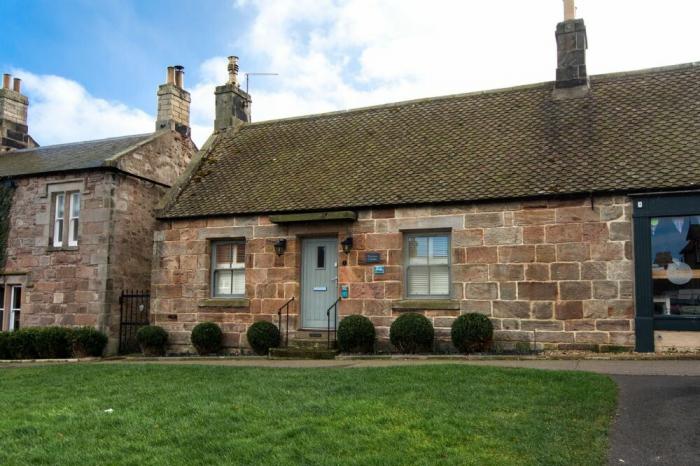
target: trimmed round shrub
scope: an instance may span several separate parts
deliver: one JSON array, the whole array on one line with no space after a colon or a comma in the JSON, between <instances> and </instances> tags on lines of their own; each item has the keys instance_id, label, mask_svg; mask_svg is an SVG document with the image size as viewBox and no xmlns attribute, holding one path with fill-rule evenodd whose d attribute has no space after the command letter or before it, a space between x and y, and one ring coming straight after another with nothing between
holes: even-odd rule
<instances>
[{"instance_id":1,"label":"trimmed round shrub","mask_svg":"<svg viewBox=\"0 0 700 466\"><path fill-rule=\"evenodd\" d=\"M109 340L106 334L91 327L85 326L73 330L73 352L76 357L101 357Z\"/></svg>"},{"instance_id":2,"label":"trimmed round shrub","mask_svg":"<svg viewBox=\"0 0 700 466\"><path fill-rule=\"evenodd\" d=\"M277 327L273 323L265 321L258 321L251 325L248 329L246 334L248 342L257 355L267 355L270 348L279 346L280 340L280 333Z\"/></svg>"},{"instance_id":3,"label":"trimmed round shrub","mask_svg":"<svg viewBox=\"0 0 700 466\"><path fill-rule=\"evenodd\" d=\"M490 347L493 337L493 326L490 320L485 315L474 313L468 313L458 317L452 324L451 333L452 343L461 353L482 352L486 350Z\"/></svg>"},{"instance_id":4,"label":"trimmed round shrub","mask_svg":"<svg viewBox=\"0 0 700 466\"><path fill-rule=\"evenodd\" d=\"M161 356L165 354L168 338L167 332L161 327L148 325L139 329L136 336L139 347L145 356Z\"/></svg>"},{"instance_id":5,"label":"trimmed round shrub","mask_svg":"<svg viewBox=\"0 0 700 466\"><path fill-rule=\"evenodd\" d=\"M406 313L398 317L392 324L390 328L390 341L400 352L405 353L412 354L431 351L434 338L434 330L431 322L423 315L416 313Z\"/></svg>"},{"instance_id":6,"label":"trimmed round shrub","mask_svg":"<svg viewBox=\"0 0 700 466\"><path fill-rule=\"evenodd\" d=\"M369 353L373 352L376 333L374 326L370 320L366 317L361 315L351 315L346 317L340 322L337 332L337 339L339 347L342 352L353 353Z\"/></svg>"},{"instance_id":7,"label":"trimmed round shrub","mask_svg":"<svg viewBox=\"0 0 700 466\"><path fill-rule=\"evenodd\" d=\"M35 339L35 350L38 357L41 358L58 359L71 357L72 353L73 333L72 329L64 327L52 326L38 329Z\"/></svg>"},{"instance_id":8,"label":"trimmed round shrub","mask_svg":"<svg viewBox=\"0 0 700 466\"><path fill-rule=\"evenodd\" d=\"M192 331L191 338L192 343L199 355L205 355L219 352L222 348L223 334L218 325L212 322L199 323Z\"/></svg>"}]
</instances>

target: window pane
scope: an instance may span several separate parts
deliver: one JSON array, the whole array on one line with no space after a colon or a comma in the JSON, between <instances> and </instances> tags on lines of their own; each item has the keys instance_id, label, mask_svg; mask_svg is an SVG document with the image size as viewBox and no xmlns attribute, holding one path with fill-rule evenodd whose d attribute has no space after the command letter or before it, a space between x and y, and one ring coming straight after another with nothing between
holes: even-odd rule
<instances>
[{"instance_id":1,"label":"window pane","mask_svg":"<svg viewBox=\"0 0 700 466\"><path fill-rule=\"evenodd\" d=\"M448 264L449 260L448 256L449 254L449 240L447 236L436 236L430 238L430 264Z\"/></svg>"},{"instance_id":2,"label":"window pane","mask_svg":"<svg viewBox=\"0 0 700 466\"><path fill-rule=\"evenodd\" d=\"M16 330L20 328L20 319L21 297L22 290L20 286L13 286L11 289L11 300L10 319L9 326L10 330Z\"/></svg>"},{"instance_id":3,"label":"window pane","mask_svg":"<svg viewBox=\"0 0 700 466\"><path fill-rule=\"evenodd\" d=\"M236 263L240 264L244 264L245 262L245 244L236 244L237 253L236 251Z\"/></svg>"},{"instance_id":4,"label":"window pane","mask_svg":"<svg viewBox=\"0 0 700 466\"><path fill-rule=\"evenodd\" d=\"M430 268L430 295L449 295L449 268L446 266L434 266Z\"/></svg>"},{"instance_id":5,"label":"window pane","mask_svg":"<svg viewBox=\"0 0 700 466\"><path fill-rule=\"evenodd\" d=\"M4 286L0 286L0 309L4 309L4 305L5 293L4 295L5 290ZM0 322L1 324L1 320Z\"/></svg>"},{"instance_id":6,"label":"window pane","mask_svg":"<svg viewBox=\"0 0 700 466\"><path fill-rule=\"evenodd\" d=\"M418 295L425 296L429 294L429 284L430 278L429 267L419 266L412 266L408 268L407 277L407 295Z\"/></svg>"},{"instance_id":7,"label":"window pane","mask_svg":"<svg viewBox=\"0 0 700 466\"><path fill-rule=\"evenodd\" d=\"M80 213L80 193L76 192L71 195L71 218L78 218Z\"/></svg>"},{"instance_id":8,"label":"window pane","mask_svg":"<svg viewBox=\"0 0 700 466\"><path fill-rule=\"evenodd\" d=\"M245 295L245 272L242 268L231 272L232 274L232 293L230 294L237 295Z\"/></svg>"},{"instance_id":9,"label":"window pane","mask_svg":"<svg viewBox=\"0 0 700 466\"><path fill-rule=\"evenodd\" d=\"M63 194L58 194L56 197L55 215L56 219L63 219L64 217L64 213L65 195Z\"/></svg>"},{"instance_id":10,"label":"window pane","mask_svg":"<svg viewBox=\"0 0 700 466\"><path fill-rule=\"evenodd\" d=\"M325 268L325 247L323 246L318 246L317 249L317 263L316 267L320 269Z\"/></svg>"},{"instance_id":11,"label":"window pane","mask_svg":"<svg viewBox=\"0 0 700 466\"><path fill-rule=\"evenodd\" d=\"M700 219L696 216L651 218L651 246L654 312L658 315L700 316Z\"/></svg>"},{"instance_id":12,"label":"window pane","mask_svg":"<svg viewBox=\"0 0 700 466\"><path fill-rule=\"evenodd\" d=\"M216 244L215 247L215 269L228 269L232 267L233 262L234 244L227 244Z\"/></svg>"},{"instance_id":13,"label":"window pane","mask_svg":"<svg viewBox=\"0 0 700 466\"><path fill-rule=\"evenodd\" d=\"M71 243L76 244L77 244L78 238L78 224L79 220L74 218L71 222L70 226L71 232L70 239Z\"/></svg>"},{"instance_id":14,"label":"window pane","mask_svg":"<svg viewBox=\"0 0 700 466\"><path fill-rule=\"evenodd\" d=\"M54 245L59 246L60 246L62 242L63 230L63 220L56 220L54 228Z\"/></svg>"},{"instance_id":15,"label":"window pane","mask_svg":"<svg viewBox=\"0 0 700 466\"><path fill-rule=\"evenodd\" d=\"M22 288L19 286L13 286L12 289L12 296L11 309L16 310L21 308L21 292Z\"/></svg>"},{"instance_id":16,"label":"window pane","mask_svg":"<svg viewBox=\"0 0 700 466\"><path fill-rule=\"evenodd\" d=\"M427 265L428 261L428 237L422 236L417 237L409 237L408 242L408 255L409 259L408 261L409 265Z\"/></svg>"},{"instance_id":17,"label":"window pane","mask_svg":"<svg viewBox=\"0 0 700 466\"><path fill-rule=\"evenodd\" d=\"M214 292L215 296L223 296L232 294L232 271L226 270L217 270L214 274L215 290Z\"/></svg>"}]
</instances>

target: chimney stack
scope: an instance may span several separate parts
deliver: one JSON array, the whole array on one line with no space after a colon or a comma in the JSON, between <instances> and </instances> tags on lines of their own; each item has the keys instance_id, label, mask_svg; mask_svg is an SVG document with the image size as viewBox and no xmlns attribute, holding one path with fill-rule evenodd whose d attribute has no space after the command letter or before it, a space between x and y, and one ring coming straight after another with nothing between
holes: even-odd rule
<instances>
[{"instance_id":1,"label":"chimney stack","mask_svg":"<svg viewBox=\"0 0 700 466\"><path fill-rule=\"evenodd\" d=\"M29 136L27 123L28 109L29 102L27 97L21 94L21 80L17 78L12 79L11 74L4 74L2 89L0 89L0 152L16 149L23 149L37 146L34 140ZM12 88L9 86L12 80Z\"/></svg>"},{"instance_id":2,"label":"chimney stack","mask_svg":"<svg viewBox=\"0 0 700 466\"><path fill-rule=\"evenodd\" d=\"M215 131L224 130L230 128L237 128L251 121L250 113L252 100L248 93L240 89L238 74L239 72L238 57L231 55L228 59L228 82L221 86L216 87L215 94L216 110Z\"/></svg>"},{"instance_id":3,"label":"chimney stack","mask_svg":"<svg viewBox=\"0 0 700 466\"><path fill-rule=\"evenodd\" d=\"M159 86L157 94L158 98L158 105L156 125L156 131L166 129L178 131L185 137L190 137L190 126L189 119L191 98L189 92L183 89L184 75L184 66L176 65L178 66L167 66L166 83Z\"/></svg>"},{"instance_id":4,"label":"chimney stack","mask_svg":"<svg viewBox=\"0 0 700 466\"><path fill-rule=\"evenodd\" d=\"M586 67L586 60L587 38L585 25L583 19L575 19L575 0L563 0L564 6L564 21L557 24L555 35L557 46L557 65L555 89L562 89L579 88L587 90L589 85Z\"/></svg>"}]
</instances>

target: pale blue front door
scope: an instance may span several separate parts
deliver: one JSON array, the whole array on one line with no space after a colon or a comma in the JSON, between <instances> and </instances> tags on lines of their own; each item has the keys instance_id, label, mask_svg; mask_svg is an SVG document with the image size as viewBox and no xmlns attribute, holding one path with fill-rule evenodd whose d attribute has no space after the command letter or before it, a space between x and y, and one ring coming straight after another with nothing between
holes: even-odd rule
<instances>
[{"instance_id":1,"label":"pale blue front door","mask_svg":"<svg viewBox=\"0 0 700 466\"><path fill-rule=\"evenodd\" d=\"M326 329L328 325L326 311L338 299L338 249L337 238L310 238L302 240L301 287L302 327L306 329Z\"/></svg>"}]
</instances>

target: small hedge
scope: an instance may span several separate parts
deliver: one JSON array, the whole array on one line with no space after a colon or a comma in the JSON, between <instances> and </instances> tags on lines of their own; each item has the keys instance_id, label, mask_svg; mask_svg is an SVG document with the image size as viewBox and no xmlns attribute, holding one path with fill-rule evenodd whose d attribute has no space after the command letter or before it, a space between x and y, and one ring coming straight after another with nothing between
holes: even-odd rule
<instances>
[{"instance_id":1,"label":"small hedge","mask_svg":"<svg viewBox=\"0 0 700 466\"><path fill-rule=\"evenodd\" d=\"M199 323L192 331L191 338L192 343L199 355L205 355L219 352L223 345L223 334L219 326L212 322Z\"/></svg>"},{"instance_id":2,"label":"small hedge","mask_svg":"<svg viewBox=\"0 0 700 466\"><path fill-rule=\"evenodd\" d=\"M72 329L63 327L46 327L39 330L34 340L36 354L38 358L66 358L71 357L72 353L73 333Z\"/></svg>"},{"instance_id":3,"label":"small hedge","mask_svg":"<svg viewBox=\"0 0 700 466\"><path fill-rule=\"evenodd\" d=\"M101 357L109 340L106 334L91 327L81 327L73 330L73 352L76 357Z\"/></svg>"},{"instance_id":4,"label":"small hedge","mask_svg":"<svg viewBox=\"0 0 700 466\"><path fill-rule=\"evenodd\" d=\"M64 359L74 356L78 357L91 356L101 356L107 343L107 336L103 333L89 327L76 329L54 326L49 327L28 327L9 332L0 332L0 359ZM82 351L85 346L91 351Z\"/></svg>"},{"instance_id":5,"label":"small hedge","mask_svg":"<svg viewBox=\"0 0 700 466\"><path fill-rule=\"evenodd\" d=\"M390 328L390 341L400 352L405 353L412 354L431 351L434 338L434 330L431 322L425 316L415 313L406 313L398 317L392 324Z\"/></svg>"},{"instance_id":6,"label":"small hedge","mask_svg":"<svg viewBox=\"0 0 700 466\"><path fill-rule=\"evenodd\" d=\"M474 313L469 313L460 316L453 322L451 330L451 337L454 345L461 353L482 352L490 348L493 338L493 326L490 320L485 315Z\"/></svg>"},{"instance_id":7,"label":"small hedge","mask_svg":"<svg viewBox=\"0 0 700 466\"><path fill-rule=\"evenodd\" d=\"M351 315L346 317L340 322L337 332L337 339L339 348L342 352L353 353L370 353L374 351L374 347L376 332L373 324L367 317L360 315Z\"/></svg>"},{"instance_id":8,"label":"small hedge","mask_svg":"<svg viewBox=\"0 0 700 466\"><path fill-rule=\"evenodd\" d=\"M267 355L270 348L279 346L280 340L280 332L276 325L266 321L259 321L251 325L248 329L246 334L248 342L257 355Z\"/></svg>"},{"instance_id":9,"label":"small hedge","mask_svg":"<svg viewBox=\"0 0 700 466\"><path fill-rule=\"evenodd\" d=\"M136 336L141 351L147 356L164 356L168 339L168 334L162 327L149 325L139 329Z\"/></svg>"}]
</instances>

